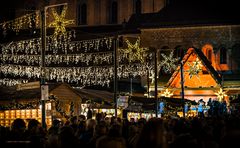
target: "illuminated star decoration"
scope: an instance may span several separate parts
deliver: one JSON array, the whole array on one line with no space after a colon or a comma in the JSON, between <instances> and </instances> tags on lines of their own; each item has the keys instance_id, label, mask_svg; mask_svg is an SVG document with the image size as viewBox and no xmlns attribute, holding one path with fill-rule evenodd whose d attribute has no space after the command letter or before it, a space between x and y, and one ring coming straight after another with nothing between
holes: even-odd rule
<instances>
[{"instance_id":1,"label":"illuminated star decoration","mask_svg":"<svg viewBox=\"0 0 240 148\"><path fill-rule=\"evenodd\" d=\"M166 97L168 97L169 98L174 94L167 89L163 92L164 93L160 95Z\"/></svg>"},{"instance_id":2,"label":"illuminated star decoration","mask_svg":"<svg viewBox=\"0 0 240 148\"><path fill-rule=\"evenodd\" d=\"M70 24L73 24L74 22L74 20L69 20L65 19L66 11L67 11L67 7L65 5L62 11L60 16L59 14L58 16L58 14L54 8L50 9L52 10L53 18L54 16L54 21L49 24L49 27L53 27L55 28L54 32L54 36L62 35L62 34L66 33L66 26Z\"/></svg>"},{"instance_id":3,"label":"illuminated star decoration","mask_svg":"<svg viewBox=\"0 0 240 148\"><path fill-rule=\"evenodd\" d=\"M142 64L144 61L143 54L146 50L143 49L145 48L141 48L140 45L140 38L138 38L136 42L135 43L135 44L130 43L129 40L126 40L127 46L128 46L127 50L122 51L124 52L125 57L128 57L129 62L137 61L137 60L141 62Z\"/></svg>"},{"instance_id":4,"label":"illuminated star decoration","mask_svg":"<svg viewBox=\"0 0 240 148\"><path fill-rule=\"evenodd\" d=\"M201 61L197 58L196 57L196 61L194 61L192 65L188 62L187 65L188 63L189 68L190 69L186 71L190 73L189 74L190 80L195 74L198 78L199 76L198 75L202 70L202 66Z\"/></svg>"},{"instance_id":5,"label":"illuminated star decoration","mask_svg":"<svg viewBox=\"0 0 240 148\"><path fill-rule=\"evenodd\" d=\"M176 64L179 59L180 58L174 58L173 56L173 52L172 50L170 54L168 58L165 54L161 54L161 55L164 59L161 61L160 66L163 68L164 72L169 73L170 73L177 68L177 64Z\"/></svg>"},{"instance_id":6,"label":"illuminated star decoration","mask_svg":"<svg viewBox=\"0 0 240 148\"><path fill-rule=\"evenodd\" d=\"M225 92L224 93L221 87L220 90L216 93L214 94L216 94L219 101L222 102L224 97L227 96Z\"/></svg>"}]
</instances>

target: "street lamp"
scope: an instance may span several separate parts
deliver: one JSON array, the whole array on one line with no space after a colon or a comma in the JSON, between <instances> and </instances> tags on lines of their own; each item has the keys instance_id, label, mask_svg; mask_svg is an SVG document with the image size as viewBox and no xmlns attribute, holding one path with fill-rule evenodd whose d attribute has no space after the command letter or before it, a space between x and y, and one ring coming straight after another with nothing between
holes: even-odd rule
<instances>
[{"instance_id":1,"label":"street lamp","mask_svg":"<svg viewBox=\"0 0 240 148\"><path fill-rule=\"evenodd\" d=\"M45 66L45 58L46 42L46 12L48 8L56 7L58 6L67 5L67 3L62 3L60 4L51 5L47 6L44 6L43 10L41 12L41 23L42 21L41 28L41 46L42 44L41 53L41 62L40 66L41 70L41 83L40 81L41 87L41 100L42 106L41 110L42 114L42 127L45 128L46 128L46 112L45 108L46 94L45 96L46 91L42 88L46 88L44 86L48 85L45 82L46 77Z\"/></svg>"}]
</instances>

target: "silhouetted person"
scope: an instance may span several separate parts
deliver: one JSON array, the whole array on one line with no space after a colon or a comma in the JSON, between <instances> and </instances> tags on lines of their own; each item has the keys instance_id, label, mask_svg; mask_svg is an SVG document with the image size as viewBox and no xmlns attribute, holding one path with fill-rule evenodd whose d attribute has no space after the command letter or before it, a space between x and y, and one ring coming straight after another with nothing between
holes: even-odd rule
<instances>
[{"instance_id":1,"label":"silhouetted person","mask_svg":"<svg viewBox=\"0 0 240 148\"><path fill-rule=\"evenodd\" d=\"M165 130L163 124L163 120L159 118L151 118L146 124L143 128L138 140L137 145L138 148L165 148L167 146L165 134Z\"/></svg>"},{"instance_id":2,"label":"silhouetted person","mask_svg":"<svg viewBox=\"0 0 240 148\"><path fill-rule=\"evenodd\" d=\"M92 115L93 117L92 112L92 111L89 107L87 113L87 119L92 119Z\"/></svg>"},{"instance_id":3,"label":"silhouetted person","mask_svg":"<svg viewBox=\"0 0 240 148\"><path fill-rule=\"evenodd\" d=\"M122 126L120 124L116 123L115 123L113 124L112 124L109 131L107 136L102 137L97 140L96 144L96 148L126 148L126 142L124 138L122 136Z\"/></svg>"},{"instance_id":4,"label":"silhouetted person","mask_svg":"<svg viewBox=\"0 0 240 148\"><path fill-rule=\"evenodd\" d=\"M27 134L26 133L27 137L28 138L26 139L31 141L30 146L31 147L37 148L41 148L44 147L45 141L44 142L45 138L45 134L43 130L39 121L35 119L31 119L28 123Z\"/></svg>"},{"instance_id":5,"label":"silhouetted person","mask_svg":"<svg viewBox=\"0 0 240 148\"><path fill-rule=\"evenodd\" d=\"M59 144L60 148L77 148L78 146L78 142L76 137L75 137L73 128L69 126L64 126L60 129L59 138Z\"/></svg>"},{"instance_id":6,"label":"silhouetted person","mask_svg":"<svg viewBox=\"0 0 240 148\"><path fill-rule=\"evenodd\" d=\"M21 141L26 140L25 129L26 131L26 124L23 119L18 118L14 120L11 127L11 131L10 133L9 140L14 141Z\"/></svg>"}]
</instances>

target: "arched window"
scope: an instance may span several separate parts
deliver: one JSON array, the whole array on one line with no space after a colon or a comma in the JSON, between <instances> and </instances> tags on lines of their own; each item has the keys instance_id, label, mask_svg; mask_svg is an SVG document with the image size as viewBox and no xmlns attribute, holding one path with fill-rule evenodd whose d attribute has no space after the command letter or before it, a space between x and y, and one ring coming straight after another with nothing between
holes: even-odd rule
<instances>
[{"instance_id":1,"label":"arched window","mask_svg":"<svg viewBox=\"0 0 240 148\"><path fill-rule=\"evenodd\" d=\"M78 5L78 25L82 25L87 24L87 5L84 3L82 3Z\"/></svg>"},{"instance_id":2,"label":"arched window","mask_svg":"<svg viewBox=\"0 0 240 148\"><path fill-rule=\"evenodd\" d=\"M82 4L81 7L81 24L87 24L87 5L86 4Z\"/></svg>"},{"instance_id":3,"label":"arched window","mask_svg":"<svg viewBox=\"0 0 240 148\"><path fill-rule=\"evenodd\" d=\"M227 62L227 52L226 47L225 49L224 47L220 49L220 64L226 64Z\"/></svg>"},{"instance_id":4,"label":"arched window","mask_svg":"<svg viewBox=\"0 0 240 148\"><path fill-rule=\"evenodd\" d=\"M79 26L81 23L81 5L79 3L77 10L77 22Z\"/></svg>"},{"instance_id":5,"label":"arched window","mask_svg":"<svg viewBox=\"0 0 240 148\"><path fill-rule=\"evenodd\" d=\"M141 10L142 8L141 4L141 0L137 0L135 4L137 5L135 5L136 7L135 11L137 11L134 13L138 14L141 14Z\"/></svg>"},{"instance_id":6,"label":"arched window","mask_svg":"<svg viewBox=\"0 0 240 148\"><path fill-rule=\"evenodd\" d=\"M117 2L113 1L115 2L112 2L111 13L111 23L117 23L118 13L118 7Z\"/></svg>"},{"instance_id":7,"label":"arched window","mask_svg":"<svg viewBox=\"0 0 240 148\"><path fill-rule=\"evenodd\" d=\"M209 49L207 51L207 59L208 59L211 64L212 62L212 51L213 50Z\"/></svg>"},{"instance_id":8,"label":"arched window","mask_svg":"<svg viewBox=\"0 0 240 148\"><path fill-rule=\"evenodd\" d=\"M206 57L209 61L211 64L213 59L213 57L212 59L213 55L213 46L210 44L206 44L202 47L202 51Z\"/></svg>"},{"instance_id":9,"label":"arched window","mask_svg":"<svg viewBox=\"0 0 240 148\"><path fill-rule=\"evenodd\" d=\"M175 49L174 52L174 57L177 58L181 58L179 59L183 58L184 54L184 51L181 45L179 45L174 48Z\"/></svg>"}]
</instances>

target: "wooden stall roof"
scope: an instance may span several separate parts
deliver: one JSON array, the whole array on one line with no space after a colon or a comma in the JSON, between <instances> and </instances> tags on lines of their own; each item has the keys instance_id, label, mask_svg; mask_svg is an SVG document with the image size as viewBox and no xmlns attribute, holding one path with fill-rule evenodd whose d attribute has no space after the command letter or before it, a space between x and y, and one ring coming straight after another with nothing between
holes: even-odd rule
<instances>
[{"instance_id":1,"label":"wooden stall roof","mask_svg":"<svg viewBox=\"0 0 240 148\"><path fill-rule=\"evenodd\" d=\"M24 90L20 90L18 91L16 86L7 87L1 86L0 89L0 101L4 101L19 100L25 100L40 99L41 97L41 93L40 88L28 89ZM58 97L59 98L80 98L80 97L72 87L65 83L50 83L49 85L48 83L49 89L49 96L52 95L54 95Z\"/></svg>"},{"instance_id":2,"label":"wooden stall roof","mask_svg":"<svg viewBox=\"0 0 240 148\"><path fill-rule=\"evenodd\" d=\"M82 99L83 104L84 103L88 100L90 99L91 100L95 102L99 102L103 101L109 103L113 103L113 93L112 93L108 91L99 90L89 89L83 89L75 88L76 92L79 94Z\"/></svg>"}]
</instances>

